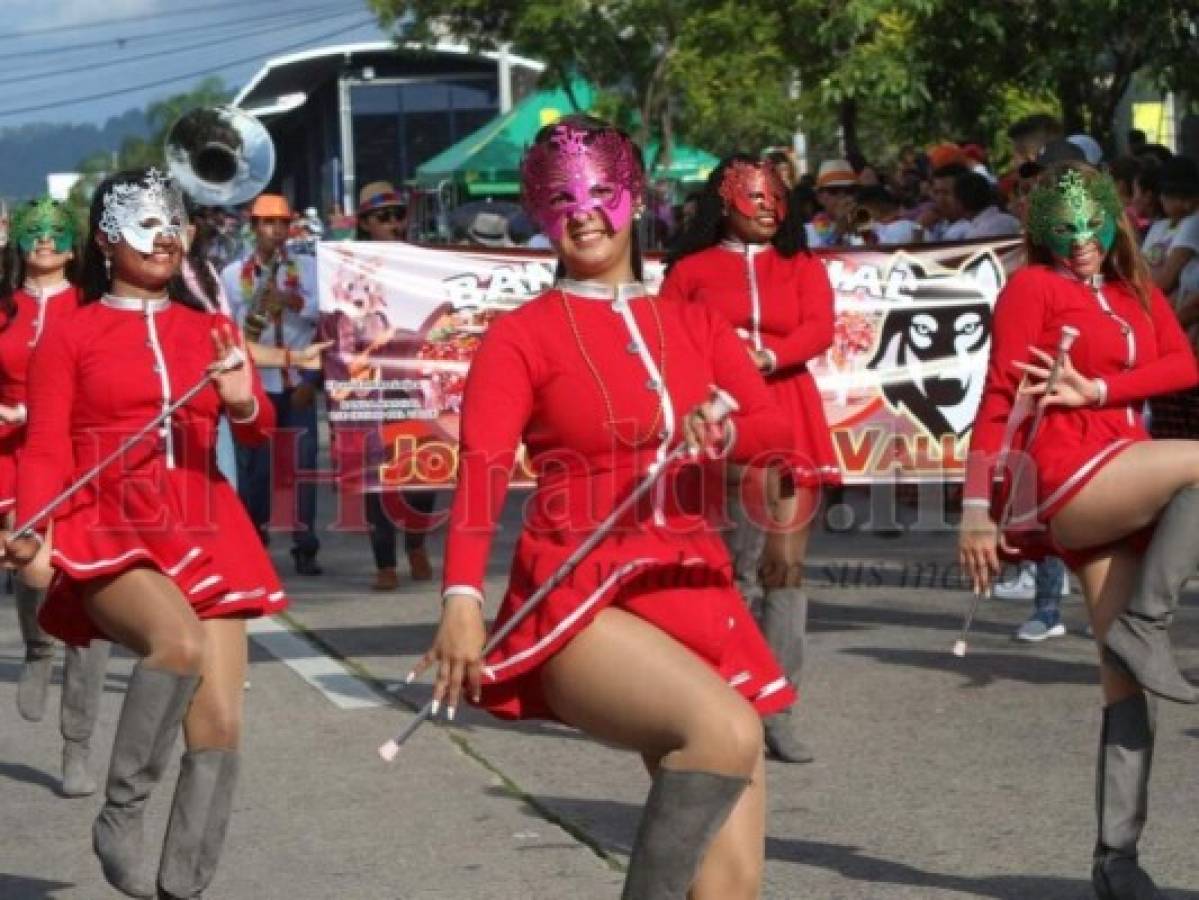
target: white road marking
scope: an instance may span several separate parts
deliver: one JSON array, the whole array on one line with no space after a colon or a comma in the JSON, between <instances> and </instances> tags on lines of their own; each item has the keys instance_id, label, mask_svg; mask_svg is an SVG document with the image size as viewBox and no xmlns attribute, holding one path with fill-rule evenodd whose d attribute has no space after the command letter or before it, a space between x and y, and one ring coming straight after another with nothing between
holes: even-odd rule
<instances>
[{"instance_id":1,"label":"white road marking","mask_svg":"<svg viewBox=\"0 0 1199 900\"><path fill-rule=\"evenodd\" d=\"M268 616L249 620L248 631L253 640L293 670L306 682L326 697L332 704L341 709L362 709L382 706L386 703L373 688L350 670L340 661L332 657L281 622Z\"/></svg>"}]
</instances>

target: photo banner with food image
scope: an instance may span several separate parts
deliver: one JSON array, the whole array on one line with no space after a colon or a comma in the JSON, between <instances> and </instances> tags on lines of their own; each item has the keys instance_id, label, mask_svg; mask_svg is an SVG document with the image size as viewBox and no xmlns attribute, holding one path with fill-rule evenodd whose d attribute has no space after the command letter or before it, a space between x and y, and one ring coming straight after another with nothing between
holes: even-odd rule
<instances>
[{"instance_id":1,"label":"photo banner with food image","mask_svg":"<svg viewBox=\"0 0 1199 900\"><path fill-rule=\"evenodd\" d=\"M470 362L490 323L545 290L553 283L556 259L540 251L435 248L401 243L327 242L317 246L323 337L335 342L325 356L326 392L338 471L343 479L361 478L361 490L450 488L454 482L463 387ZM956 481L962 478L969 431L981 395L990 340L992 306L1008 275L1022 261L1019 238L881 249L863 247L816 251L826 266L837 297L833 346L808 366L816 378L846 483L862 484L880 481ZM655 291L663 274L660 260L646 260L647 285ZM519 454L514 484L530 484L532 472Z\"/></svg>"}]
</instances>

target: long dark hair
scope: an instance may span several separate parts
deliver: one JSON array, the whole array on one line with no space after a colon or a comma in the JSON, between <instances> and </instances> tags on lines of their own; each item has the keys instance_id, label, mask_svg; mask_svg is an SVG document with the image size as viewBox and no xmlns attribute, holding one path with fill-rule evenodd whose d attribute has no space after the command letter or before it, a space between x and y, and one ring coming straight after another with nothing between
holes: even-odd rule
<instances>
[{"instance_id":1,"label":"long dark hair","mask_svg":"<svg viewBox=\"0 0 1199 900\"><path fill-rule=\"evenodd\" d=\"M1124 211L1120 209L1116 221L1116 233L1113 245L1103 258L1101 270L1107 278L1122 281L1130 287L1147 312L1150 307L1150 297L1154 286L1151 272L1141 252L1135 232ZM1050 166L1038 179L1037 188L1055 189L1065 172L1073 170L1079 172L1084 181L1088 183L1107 176L1087 164L1075 161L1067 161ZM1028 262L1053 267L1057 264L1051 251L1034 240L1029 229L1025 229L1025 249Z\"/></svg>"},{"instance_id":2,"label":"long dark hair","mask_svg":"<svg viewBox=\"0 0 1199 900\"><path fill-rule=\"evenodd\" d=\"M15 292L23 287L26 275L26 267L24 255L10 231L9 241L0 258L0 331L6 329L14 319L16 314ZM82 249L78 235L72 247L72 256L65 266L64 275L69 284L79 286Z\"/></svg>"},{"instance_id":3,"label":"long dark hair","mask_svg":"<svg viewBox=\"0 0 1199 900\"><path fill-rule=\"evenodd\" d=\"M97 241L100 221L104 211L104 197L115 187L121 185L144 185L150 168L139 168L120 171L104 179L93 193L88 216L88 237L83 254L80 284L83 295L81 303L86 304L98 301L111 289L111 278L109 274L105 256ZM168 297L184 306L201 311L207 311L207 306L196 298L186 287L180 274L176 272L168 284Z\"/></svg>"},{"instance_id":4,"label":"long dark hair","mask_svg":"<svg viewBox=\"0 0 1199 900\"><path fill-rule=\"evenodd\" d=\"M187 279L179 277L180 297L191 301L186 304L214 310L219 310L220 287L209 258L209 252L214 233L214 228L204 208L196 206L190 197L185 196L185 206L194 229L194 233L182 264L190 268L203 296L198 296Z\"/></svg>"},{"instance_id":5,"label":"long dark hair","mask_svg":"<svg viewBox=\"0 0 1199 900\"><path fill-rule=\"evenodd\" d=\"M633 156L643 174L645 170L644 160L640 148L625 131L609 123L595 117L584 114L571 114L541 128L534 138L534 144L545 144L553 135L556 127L565 125L591 135L606 133L616 133L633 149ZM639 281L643 279L643 268L642 255L638 231L635 222L630 234L631 268L635 278ZM556 270L556 278L565 278L566 270L560 258ZM636 207L644 203L644 197L634 197L633 202ZM589 137L588 142L594 139Z\"/></svg>"},{"instance_id":6,"label":"long dark hair","mask_svg":"<svg viewBox=\"0 0 1199 900\"><path fill-rule=\"evenodd\" d=\"M718 194L726 171L733 163L741 162L755 165L761 162L757 156L744 153L736 153L724 159L711 173L701 192L697 195L695 212L688 225L666 254L667 271L682 258L717 245L723 239L725 230L724 201ZM770 243L782 257L790 258L807 249L806 228L797 210L789 208L787 216L779 223L779 227Z\"/></svg>"}]
</instances>

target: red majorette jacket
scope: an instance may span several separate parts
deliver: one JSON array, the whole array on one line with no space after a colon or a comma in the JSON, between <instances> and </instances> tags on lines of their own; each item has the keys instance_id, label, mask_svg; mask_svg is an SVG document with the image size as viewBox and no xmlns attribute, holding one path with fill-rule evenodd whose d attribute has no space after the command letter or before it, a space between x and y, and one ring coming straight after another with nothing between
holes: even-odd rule
<instances>
[{"instance_id":1,"label":"red majorette jacket","mask_svg":"<svg viewBox=\"0 0 1199 900\"><path fill-rule=\"evenodd\" d=\"M1064 272L1033 264L1015 273L1001 293L994 308L992 340L986 383L972 433L964 497L976 503L989 497L996 464L1004 445L1022 374L1013 363L1033 361L1030 346L1055 354L1063 326L1072 326L1081 332L1070 353L1072 364L1083 376L1100 379L1102 399L1096 406L1078 408L1048 407L1032 446L1024 448L1018 435L1015 449L1024 449L1036 466L1036 519L1047 522L1086 482L1100 466L1132 442L1149 439L1141 417L1146 398L1193 387L1199 380L1195 356L1170 306L1159 290L1152 288L1147 310L1129 285L1119 281L1085 283Z\"/></svg>"}]
</instances>

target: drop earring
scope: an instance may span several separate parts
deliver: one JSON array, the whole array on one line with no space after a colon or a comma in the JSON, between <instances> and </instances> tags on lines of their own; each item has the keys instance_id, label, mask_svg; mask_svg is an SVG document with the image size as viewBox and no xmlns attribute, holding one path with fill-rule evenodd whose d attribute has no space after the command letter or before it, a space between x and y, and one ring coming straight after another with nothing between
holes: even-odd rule
<instances>
[{"instance_id":1,"label":"drop earring","mask_svg":"<svg viewBox=\"0 0 1199 900\"><path fill-rule=\"evenodd\" d=\"M112 264L111 257L106 255L104 258L104 264L106 272L106 277L111 279L111 268Z\"/></svg>"}]
</instances>

